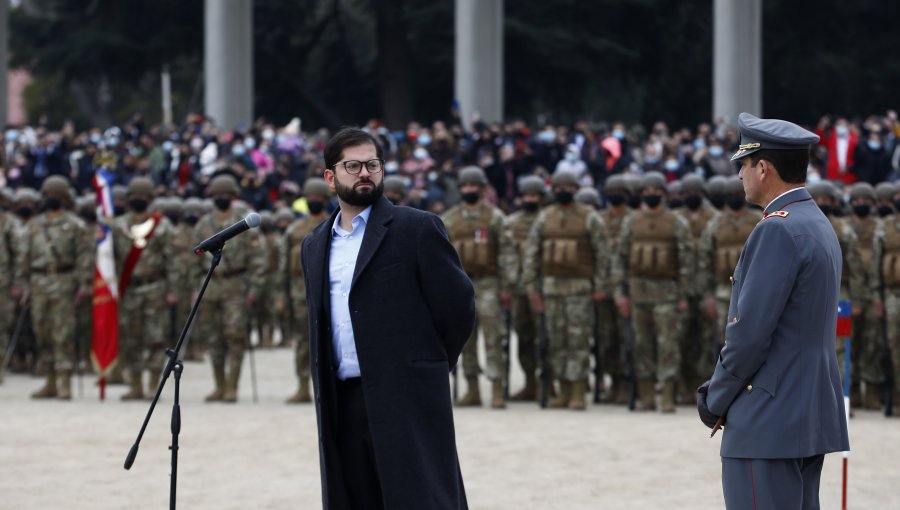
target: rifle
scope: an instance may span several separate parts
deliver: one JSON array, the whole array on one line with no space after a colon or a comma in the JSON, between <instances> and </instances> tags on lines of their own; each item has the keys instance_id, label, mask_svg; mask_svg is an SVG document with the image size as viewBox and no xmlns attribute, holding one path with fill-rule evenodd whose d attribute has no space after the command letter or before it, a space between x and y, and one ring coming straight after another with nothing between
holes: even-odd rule
<instances>
[{"instance_id":1,"label":"rifle","mask_svg":"<svg viewBox=\"0 0 900 510\"><path fill-rule=\"evenodd\" d=\"M2 379L2 374L6 371L14 353L24 325L26 316L30 311L30 303L23 306L17 319L13 333L6 351L4 355L2 366L0 366L0 379Z\"/></svg>"},{"instance_id":2,"label":"rifle","mask_svg":"<svg viewBox=\"0 0 900 510\"><path fill-rule=\"evenodd\" d=\"M593 302L593 314L594 318L593 329L593 334L594 340L592 348L594 359L594 373L595 381L593 391L593 403L598 404L601 400L601 391L603 384L603 374L602 367L600 363L600 343L599 316L597 308L598 304Z\"/></svg>"},{"instance_id":3,"label":"rifle","mask_svg":"<svg viewBox=\"0 0 900 510\"><path fill-rule=\"evenodd\" d=\"M538 377L540 383L539 390L539 404L541 408L546 408L547 404L549 377L549 371L547 368L547 362L546 358L549 347L549 341L547 329L545 313L539 314L540 324L540 338L537 347Z\"/></svg>"},{"instance_id":4,"label":"rifle","mask_svg":"<svg viewBox=\"0 0 900 510\"><path fill-rule=\"evenodd\" d=\"M505 358L505 373L504 396L504 400L509 400L510 373L510 351L512 327L512 316L510 310L504 310L503 314L506 330L506 335L504 341L503 349Z\"/></svg>"}]
</instances>

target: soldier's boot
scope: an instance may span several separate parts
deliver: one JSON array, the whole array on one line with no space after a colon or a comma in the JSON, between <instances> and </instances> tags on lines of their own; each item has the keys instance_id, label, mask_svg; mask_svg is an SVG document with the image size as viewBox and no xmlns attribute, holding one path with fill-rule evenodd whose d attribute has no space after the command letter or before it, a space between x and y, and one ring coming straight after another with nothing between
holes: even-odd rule
<instances>
[{"instance_id":1,"label":"soldier's boot","mask_svg":"<svg viewBox=\"0 0 900 510\"><path fill-rule=\"evenodd\" d=\"M69 370L60 370L57 378L58 388L58 393L57 397L62 400L72 400L71 385L71 380L72 372Z\"/></svg>"},{"instance_id":2,"label":"soldier's boot","mask_svg":"<svg viewBox=\"0 0 900 510\"><path fill-rule=\"evenodd\" d=\"M492 381L492 390L491 407L495 409L506 409L506 403L504 398L504 394L503 379L496 379Z\"/></svg>"},{"instance_id":3,"label":"soldier's boot","mask_svg":"<svg viewBox=\"0 0 900 510\"><path fill-rule=\"evenodd\" d=\"M571 398L568 405L570 409L582 411L586 409L586 401L585 396L588 386L584 380L579 380L571 383L572 385L572 389Z\"/></svg>"},{"instance_id":4,"label":"soldier's boot","mask_svg":"<svg viewBox=\"0 0 900 510\"><path fill-rule=\"evenodd\" d=\"M311 398L309 390L309 378L306 376L299 378L299 387L297 392L286 400L286 403L290 404L303 403L307 403L311 402Z\"/></svg>"},{"instance_id":5,"label":"soldier's boot","mask_svg":"<svg viewBox=\"0 0 900 510\"><path fill-rule=\"evenodd\" d=\"M556 397L549 400L547 404L548 408L567 408L572 397L572 391L573 383L570 381L559 379L559 385L560 391ZM583 397L583 390L582 392L582 399Z\"/></svg>"},{"instance_id":6,"label":"soldier's boot","mask_svg":"<svg viewBox=\"0 0 900 510\"><path fill-rule=\"evenodd\" d=\"M235 403L237 400L238 384L241 371L241 362L236 360L232 360L229 364L229 370L226 378L225 391L222 400L228 403Z\"/></svg>"},{"instance_id":7,"label":"soldier's boot","mask_svg":"<svg viewBox=\"0 0 900 510\"><path fill-rule=\"evenodd\" d=\"M628 404L629 400L629 395L631 382L623 378L618 378L614 380L614 390L613 403L618 404Z\"/></svg>"},{"instance_id":8,"label":"soldier's boot","mask_svg":"<svg viewBox=\"0 0 900 510\"><path fill-rule=\"evenodd\" d=\"M672 413L676 412L675 399L675 382L671 380L664 381L661 408L661 412L666 413Z\"/></svg>"},{"instance_id":9,"label":"soldier's boot","mask_svg":"<svg viewBox=\"0 0 900 510\"><path fill-rule=\"evenodd\" d=\"M454 404L458 407L477 407L482 405L477 376L466 376L467 387L467 391L463 398L457 400Z\"/></svg>"},{"instance_id":10,"label":"soldier's boot","mask_svg":"<svg viewBox=\"0 0 900 510\"><path fill-rule=\"evenodd\" d=\"M532 375L530 376L526 376L525 387L518 392L510 396L510 401L532 401L536 399L537 389L536 378Z\"/></svg>"},{"instance_id":11,"label":"soldier's boot","mask_svg":"<svg viewBox=\"0 0 900 510\"><path fill-rule=\"evenodd\" d=\"M120 397L122 401L143 399L144 397L142 379L142 373L139 369L132 372L130 384L131 387L129 391Z\"/></svg>"},{"instance_id":12,"label":"soldier's boot","mask_svg":"<svg viewBox=\"0 0 900 510\"><path fill-rule=\"evenodd\" d=\"M57 395L57 382L56 373L51 367L47 372L45 385L39 390L31 395L31 398L38 399L55 398Z\"/></svg>"},{"instance_id":13,"label":"soldier's boot","mask_svg":"<svg viewBox=\"0 0 900 510\"><path fill-rule=\"evenodd\" d=\"M656 411L655 390L655 384L653 379L640 379L638 382L638 400L635 406L635 410L640 411Z\"/></svg>"},{"instance_id":14,"label":"soldier's boot","mask_svg":"<svg viewBox=\"0 0 900 510\"><path fill-rule=\"evenodd\" d=\"M159 385L161 376L160 372L156 370L149 370L148 377L148 383L147 390L145 393L146 399L151 399L154 397Z\"/></svg>"},{"instance_id":15,"label":"soldier's boot","mask_svg":"<svg viewBox=\"0 0 900 510\"><path fill-rule=\"evenodd\" d=\"M213 371L215 387L214 391L209 394L205 397L205 401L208 402L221 401L223 398L225 390L225 383L226 383L224 362L219 363L213 363Z\"/></svg>"}]
</instances>

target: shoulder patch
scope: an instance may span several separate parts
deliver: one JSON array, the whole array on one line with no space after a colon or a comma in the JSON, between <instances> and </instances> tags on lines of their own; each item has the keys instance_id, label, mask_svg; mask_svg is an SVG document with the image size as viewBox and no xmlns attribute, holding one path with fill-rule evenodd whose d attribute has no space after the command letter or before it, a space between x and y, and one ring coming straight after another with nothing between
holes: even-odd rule
<instances>
[{"instance_id":1,"label":"shoulder patch","mask_svg":"<svg viewBox=\"0 0 900 510\"><path fill-rule=\"evenodd\" d=\"M762 219L767 219L771 217L775 217L786 218L789 214L789 212L784 210L780 210L778 211L773 211L775 212L765 214L764 218Z\"/></svg>"}]
</instances>

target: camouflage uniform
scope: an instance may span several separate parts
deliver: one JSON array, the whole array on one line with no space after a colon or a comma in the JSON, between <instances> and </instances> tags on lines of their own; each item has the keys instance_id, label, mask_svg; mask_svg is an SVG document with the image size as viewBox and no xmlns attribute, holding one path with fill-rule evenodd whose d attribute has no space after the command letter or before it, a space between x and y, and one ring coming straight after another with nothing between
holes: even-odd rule
<instances>
[{"instance_id":1,"label":"camouflage uniform","mask_svg":"<svg viewBox=\"0 0 900 510\"><path fill-rule=\"evenodd\" d=\"M883 301L887 338L894 369L893 379L895 384L893 390L895 401L900 392L900 380L897 376L897 371L900 366L900 215L895 214L886 218L876 229L873 241L869 280L871 286L870 293L875 296L879 296L883 292ZM879 356L884 354L883 340L878 347ZM880 381L883 386L886 380L882 371Z\"/></svg>"},{"instance_id":2,"label":"camouflage uniform","mask_svg":"<svg viewBox=\"0 0 900 510\"><path fill-rule=\"evenodd\" d=\"M15 266L15 248L17 244L17 232L20 227L18 220L10 213L0 211L0 296L3 296L0 300L0 356L5 356L8 347L7 343L10 337L15 319L15 301L11 296L13 285L13 278ZM0 367L0 383L3 376L2 371L4 367Z\"/></svg>"},{"instance_id":3,"label":"camouflage uniform","mask_svg":"<svg viewBox=\"0 0 900 510\"><path fill-rule=\"evenodd\" d=\"M584 395L590 368L590 341L594 323L593 294L608 291L608 256L606 226L598 213L588 206L573 202L568 204L559 203L547 207L541 211L534 223L525 248L522 281L530 295L542 294L544 301L544 317L548 346L547 358L553 375L560 384L559 398L549 403L551 407L584 408ZM577 186L577 177L567 172L557 172L554 176L553 187L564 192L569 186Z\"/></svg>"},{"instance_id":4,"label":"camouflage uniform","mask_svg":"<svg viewBox=\"0 0 900 510\"><path fill-rule=\"evenodd\" d=\"M695 174L689 174L683 178L682 187L686 198L691 204L678 210L690 227L692 251L695 255L690 262L691 283L687 289L688 308L684 315L684 320L680 337L681 377L679 402L694 404L694 395L696 390L706 379L715 365L698 363L704 355L708 355L715 333L715 325L707 319L704 309L704 292L699 271L700 243L704 229L719 213L712 207L703 203L703 182L701 177Z\"/></svg>"},{"instance_id":5,"label":"camouflage uniform","mask_svg":"<svg viewBox=\"0 0 900 510\"><path fill-rule=\"evenodd\" d=\"M265 262L265 268L261 293L257 298L251 313L251 327L258 335L260 347L269 348L273 346L273 334L275 322L275 314L274 305L275 293L273 289L276 282L279 256L278 248L280 244L281 233L275 226L275 219L270 211L261 211L261 230L267 256Z\"/></svg>"},{"instance_id":6,"label":"camouflage uniform","mask_svg":"<svg viewBox=\"0 0 900 510\"><path fill-rule=\"evenodd\" d=\"M114 250L121 289L127 259L133 251L140 253L127 285L119 297L119 345L120 359L130 378L131 390L122 396L123 400L144 398L142 375L145 370L149 373L148 394L155 392L166 358L165 349L176 340L169 337L170 315L166 296L173 295L182 278L172 242L173 227L167 218L158 213L129 211L113 221ZM144 200L153 197L153 184L148 178L136 177L129 183L128 194L130 198L140 197Z\"/></svg>"},{"instance_id":7,"label":"camouflage uniform","mask_svg":"<svg viewBox=\"0 0 900 510\"><path fill-rule=\"evenodd\" d=\"M88 372L92 370L91 358L93 333L93 299L82 299L76 308L76 319L75 332L81 356L80 362ZM85 223L86 244L93 246L95 242L96 216L96 197L92 194L79 198L76 202L76 211ZM88 274L82 277L93 280L95 268L96 249L91 249L87 255L90 259L86 270Z\"/></svg>"},{"instance_id":8,"label":"camouflage uniform","mask_svg":"<svg viewBox=\"0 0 900 510\"><path fill-rule=\"evenodd\" d=\"M517 258L514 239L504 226L505 217L500 210L479 200L475 205L460 204L450 209L442 217L450 239L459 255L463 268L472 280L475 290L477 325L462 352L462 365L469 385L468 396L459 401L460 405L480 405L477 384L479 365L477 355L478 329L482 331L485 343L486 361L484 372L488 379L492 381L492 407L503 407L503 385L506 373L506 360L503 346L506 336L500 300L501 292L511 293L516 280ZM466 167L460 174L459 185L474 183L468 174L482 173L476 179L486 185L487 181L479 167Z\"/></svg>"},{"instance_id":9,"label":"camouflage uniform","mask_svg":"<svg viewBox=\"0 0 900 510\"><path fill-rule=\"evenodd\" d=\"M23 321L9 367L11 371L18 372L32 371L37 374L40 368L38 350L31 318L30 305L23 305L20 299L15 299L12 305L13 328L21 316ZM19 265L22 260L19 255L24 244L23 239L28 230L28 224L35 221L36 215L18 216L20 209L29 209L35 212L41 199L41 195L31 188L20 188L14 194L14 206L17 211L18 222L13 233L15 241L13 246L14 266L11 274L15 275L19 274ZM26 287L28 282L18 280L13 276L13 287L21 291Z\"/></svg>"},{"instance_id":10,"label":"camouflage uniform","mask_svg":"<svg viewBox=\"0 0 900 510\"><path fill-rule=\"evenodd\" d=\"M70 378L74 363L74 335L76 295L80 294L84 299L91 287L89 278L84 278L88 273L92 245L86 243L87 237L85 223L73 213L63 209L53 212L46 212L29 222L20 241L21 245L16 280L25 286L30 295L33 322L40 360L47 372L46 386L31 396L38 398L50 397L71 398ZM45 197L68 195L68 184L63 177L54 176L45 180L41 190Z\"/></svg>"},{"instance_id":11,"label":"camouflage uniform","mask_svg":"<svg viewBox=\"0 0 900 510\"><path fill-rule=\"evenodd\" d=\"M200 307L200 320L206 324L208 343L216 388L208 397L206 401L236 402L238 384L245 350L249 337L248 308L248 295L259 296L263 285L266 255L264 241L258 230L253 229L230 240L225 248L220 264L216 270L204 296L204 300ZM200 219L194 229L193 238L202 240L243 219L244 211L228 204L226 208L208 213ZM239 189L233 178L227 175L215 177L210 185L210 192L219 199L235 199ZM207 270L210 260L209 256L197 257L193 268L193 281L201 281Z\"/></svg>"},{"instance_id":12,"label":"camouflage uniform","mask_svg":"<svg viewBox=\"0 0 900 510\"><path fill-rule=\"evenodd\" d=\"M202 201L196 198L189 198L183 202L180 208L180 221L173 223L173 231L171 237L173 252L177 264L188 273L188 269L194 264L197 257L193 252L193 247L202 240L194 238L194 227L203 213L203 206ZM192 274L185 274L178 283L174 291L178 300L175 306L173 330L179 336L189 315L193 302L193 294L198 290L202 280L195 280ZM207 326L200 321L194 320L190 334L186 340L186 348L182 358L189 361L201 361L207 346L204 341L207 337Z\"/></svg>"},{"instance_id":13,"label":"camouflage uniform","mask_svg":"<svg viewBox=\"0 0 900 510\"><path fill-rule=\"evenodd\" d=\"M630 301L635 340L634 363L642 409L655 409L654 394L654 380L663 384L663 405L665 411L674 411L674 387L681 365L679 345L682 320L677 308L678 301L687 299L691 286L693 256L690 227L686 221L676 213L663 208L657 211L638 210L623 222L617 254L613 262L613 278L617 300L628 297ZM650 172L645 177L645 193L649 187L665 190L664 177L656 172Z\"/></svg>"}]
</instances>

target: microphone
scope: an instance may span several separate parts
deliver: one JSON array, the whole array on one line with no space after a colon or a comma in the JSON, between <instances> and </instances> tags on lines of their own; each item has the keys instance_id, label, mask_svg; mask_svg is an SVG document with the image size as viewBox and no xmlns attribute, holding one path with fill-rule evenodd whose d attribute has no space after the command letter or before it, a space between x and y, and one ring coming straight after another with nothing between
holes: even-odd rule
<instances>
[{"instance_id":1,"label":"microphone","mask_svg":"<svg viewBox=\"0 0 900 510\"><path fill-rule=\"evenodd\" d=\"M194 249L194 254L200 254L209 251L215 251L222 248L227 241L249 229L259 226L261 219L259 214L255 212L251 212L245 218L213 235L199 244Z\"/></svg>"}]
</instances>

